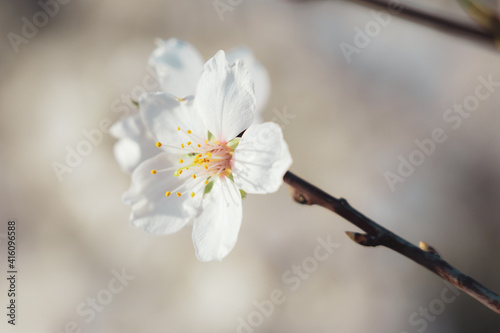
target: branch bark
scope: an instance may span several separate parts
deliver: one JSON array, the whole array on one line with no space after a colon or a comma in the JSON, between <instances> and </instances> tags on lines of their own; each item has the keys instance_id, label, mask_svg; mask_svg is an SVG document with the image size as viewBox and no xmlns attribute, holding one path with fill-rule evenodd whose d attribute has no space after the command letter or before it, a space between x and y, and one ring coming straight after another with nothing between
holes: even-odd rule
<instances>
[{"instance_id":1,"label":"branch bark","mask_svg":"<svg viewBox=\"0 0 500 333\"><path fill-rule=\"evenodd\" d=\"M353 232L347 232L348 236L357 243L363 246L384 246L406 257L433 272L449 282L459 289L468 294L496 313L500 315L500 297L496 294L472 278L456 269L447 262L427 243L421 242L419 248L387 229L378 224L355 209L343 198L338 199L332 196L288 171L284 176L284 180L292 189L292 197L299 203L309 205L319 205L341 216L365 232L365 234Z\"/></svg>"},{"instance_id":2,"label":"branch bark","mask_svg":"<svg viewBox=\"0 0 500 333\"><path fill-rule=\"evenodd\" d=\"M475 27L471 25L463 23L454 19L437 15L412 7L406 6L398 1L395 2L386 0L345 0L343 1L378 10L386 10L391 9L390 13L394 13L394 5L399 3L398 12L395 16L418 24L426 26L450 35L456 37L479 43L498 52L498 46L496 40L495 27L489 27L492 29L486 29L486 27ZM307 0L299 0L304 2Z\"/></svg>"}]
</instances>

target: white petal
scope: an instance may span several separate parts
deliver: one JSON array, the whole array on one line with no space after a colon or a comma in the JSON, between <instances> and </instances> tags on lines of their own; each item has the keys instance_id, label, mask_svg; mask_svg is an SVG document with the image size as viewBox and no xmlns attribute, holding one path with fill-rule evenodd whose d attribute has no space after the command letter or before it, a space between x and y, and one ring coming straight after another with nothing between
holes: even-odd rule
<instances>
[{"instance_id":1,"label":"white petal","mask_svg":"<svg viewBox=\"0 0 500 333\"><path fill-rule=\"evenodd\" d=\"M234 49L227 53L226 57L229 63L234 63L237 59L241 59L245 64L249 71L253 79L256 99L256 117L253 122L253 124L258 124L262 122L259 115L263 110L267 104L270 95L271 87L269 74L264 66L254 58L253 54L249 48L244 46L239 47Z\"/></svg>"},{"instance_id":2,"label":"white petal","mask_svg":"<svg viewBox=\"0 0 500 333\"><path fill-rule=\"evenodd\" d=\"M178 97L183 97L194 94L198 80L203 69L203 59L197 50L191 44L178 39L172 38L167 41L165 41L158 46L150 57L149 62L156 70L162 90Z\"/></svg>"},{"instance_id":3,"label":"white petal","mask_svg":"<svg viewBox=\"0 0 500 333\"><path fill-rule=\"evenodd\" d=\"M116 142L113 150L116 159L121 169L129 173L130 173L142 162L156 155L162 151L155 146L155 140L146 128L143 123L139 113L137 113L126 117L116 122L110 129L110 133L115 137L121 139Z\"/></svg>"},{"instance_id":4,"label":"white petal","mask_svg":"<svg viewBox=\"0 0 500 333\"><path fill-rule=\"evenodd\" d=\"M114 144L113 150L116 160L123 171L130 173L140 164L141 160L141 150L139 145L136 141L128 139L121 139Z\"/></svg>"},{"instance_id":5,"label":"white petal","mask_svg":"<svg viewBox=\"0 0 500 333\"><path fill-rule=\"evenodd\" d=\"M277 191L283 182L283 177L290 166L292 162L288 146L283 138L281 128L275 123L268 122L263 124L250 127L243 135L233 155L232 169L234 180L239 188L249 193L271 193Z\"/></svg>"},{"instance_id":6,"label":"white petal","mask_svg":"<svg viewBox=\"0 0 500 333\"><path fill-rule=\"evenodd\" d=\"M202 207L194 222L192 235L197 257L201 261L205 261L222 260L233 248L237 240L242 218L242 200L238 189L232 181L224 177L215 181L212 190L203 198Z\"/></svg>"},{"instance_id":7,"label":"white petal","mask_svg":"<svg viewBox=\"0 0 500 333\"><path fill-rule=\"evenodd\" d=\"M225 57L224 51L220 51L206 63L202 74L197 86L195 104L197 110L206 126L214 136L222 142L226 142L232 139L245 130L252 122L256 103L251 76L241 61L237 61L233 65L229 65Z\"/></svg>"},{"instance_id":8,"label":"white petal","mask_svg":"<svg viewBox=\"0 0 500 333\"><path fill-rule=\"evenodd\" d=\"M143 124L139 113L135 113L125 117L119 120L111 126L110 131L111 135L117 138L128 138L135 137L143 135L147 131Z\"/></svg>"},{"instance_id":9,"label":"white petal","mask_svg":"<svg viewBox=\"0 0 500 333\"><path fill-rule=\"evenodd\" d=\"M180 153L181 143L185 143L188 141L193 141L197 137L203 140L207 138L208 132L196 111L193 107L193 96L186 97L184 101L180 101L166 93L147 93L142 95L139 102L141 111L142 119L148 129L158 141L163 144L165 149L169 150L168 146L180 147L174 149L170 149L171 152ZM185 133L188 129L192 131L192 136ZM177 130L180 126L181 130Z\"/></svg>"},{"instance_id":10,"label":"white petal","mask_svg":"<svg viewBox=\"0 0 500 333\"><path fill-rule=\"evenodd\" d=\"M174 192L169 198L165 196L165 191L172 191L190 178L188 177L174 177L173 172L159 172L156 174L151 174L151 169L159 170L173 166L175 164L166 153L162 153L139 165L134 171L132 175L132 183L130 189L124 193L123 198L124 203L132 206L131 222L134 227L144 227L145 231L156 234L169 234L178 231L194 217L197 211L197 206L199 204L188 195L177 197Z\"/></svg>"}]
</instances>

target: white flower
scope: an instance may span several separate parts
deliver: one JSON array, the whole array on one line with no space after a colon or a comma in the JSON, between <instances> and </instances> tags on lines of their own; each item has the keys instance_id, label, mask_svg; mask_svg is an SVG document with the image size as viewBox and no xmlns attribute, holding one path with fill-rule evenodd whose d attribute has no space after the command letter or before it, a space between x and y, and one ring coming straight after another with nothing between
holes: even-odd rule
<instances>
[{"instance_id":1,"label":"white flower","mask_svg":"<svg viewBox=\"0 0 500 333\"><path fill-rule=\"evenodd\" d=\"M149 63L155 70L162 91L166 92L179 98L195 94L197 83L200 78L204 63L203 59L195 47L184 41L173 38L166 41L161 41L150 57ZM154 148L154 139L143 123L139 113L135 113L120 120L113 125L110 130L112 135L120 140L114 146L115 157L123 171L130 173L143 161L156 155L159 151ZM254 81L257 103L255 111L256 113L254 123L261 123L260 114L267 102L270 91L270 80L266 70L253 56L251 50L246 47L238 47L227 54L227 60L232 64L238 59L244 61Z\"/></svg>"},{"instance_id":2,"label":"white flower","mask_svg":"<svg viewBox=\"0 0 500 333\"><path fill-rule=\"evenodd\" d=\"M134 227L142 227L148 232L156 234L172 234L192 221L193 225L192 237L197 257L202 261L221 260L231 251L236 242L242 219L242 193L270 193L276 191L282 183L282 177L293 162L279 126L273 123L266 123L249 127L253 119L256 102L252 79L242 62L238 60L233 64L229 64L223 51L219 52L206 63L202 74L197 84L196 95L180 99L166 93L147 93L140 98L140 112L146 128L157 139L156 148L162 152L145 161L133 171L131 188L124 195L124 202L132 207L131 221Z\"/></svg>"}]
</instances>

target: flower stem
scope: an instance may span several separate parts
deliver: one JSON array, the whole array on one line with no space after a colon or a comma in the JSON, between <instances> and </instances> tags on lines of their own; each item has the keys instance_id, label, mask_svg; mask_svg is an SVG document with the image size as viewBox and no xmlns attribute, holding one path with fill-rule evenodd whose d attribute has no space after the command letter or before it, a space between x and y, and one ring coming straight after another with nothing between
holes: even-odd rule
<instances>
[{"instance_id":1,"label":"flower stem","mask_svg":"<svg viewBox=\"0 0 500 333\"><path fill-rule=\"evenodd\" d=\"M288 171L284 176L284 180L292 189L292 195L295 201L302 204L321 206L334 212L364 231L366 234L351 232L347 232L348 236L357 243L363 246L384 246L412 260L438 275L459 289L468 294L496 313L500 315L500 296L487 288L472 278L456 269L447 262L427 243L421 242L419 248L387 229L378 224L355 209L343 198L337 199L292 173Z\"/></svg>"}]
</instances>

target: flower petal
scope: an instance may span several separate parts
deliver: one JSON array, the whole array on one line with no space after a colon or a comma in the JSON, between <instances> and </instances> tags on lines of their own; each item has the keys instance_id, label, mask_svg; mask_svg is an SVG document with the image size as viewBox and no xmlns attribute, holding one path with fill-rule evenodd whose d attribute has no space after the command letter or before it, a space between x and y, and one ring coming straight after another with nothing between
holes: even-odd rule
<instances>
[{"instance_id":1,"label":"flower petal","mask_svg":"<svg viewBox=\"0 0 500 333\"><path fill-rule=\"evenodd\" d=\"M110 133L115 137L119 139L115 144L113 151L116 159L121 169L129 173L131 173L139 164L161 152L154 144L155 142L153 137L148 131L143 123L139 113L137 113L126 117L116 122L110 129Z\"/></svg>"},{"instance_id":2,"label":"flower petal","mask_svg":"<svg viewBox=\"0 0 500 333\"><path fill-rule=\"evenodd\" d=\"M232 169L234 181L239 188L249 193L271 193L277 191L283 182L283 176L291 165L292 161L288 147L283 138L281 128L275 123L268 122L263 124L250 127L243 135L237 147L234 152Z\"/></svg>"},{"instance_id":3,"label":"flower petal","mask_svg":"<svg viewBox=\"0 0 500 333\"><path fill-rule=\"evenodd\" d=\"M172 38L167 41L163 41L154 51L150 57L149 62L156 70L160 84L163 90L178 97L183 97L194 94L198 80L203 69L203 59L195 47L188 43L178 39Z\"/></svg>"},{"instance_id":4,"label":"flower petal","mask_svg":"<svg viewBox=\"0 0 500 333\"><path fill-rule=\"evenodd\" d=\"M146 93L141 96L140 101L140 107L142 119L147 128L158 141L165 145L164 149L168 151L181 154L181 144L190 141L197 137L202 140L206 139L208 135L208 131L204 125L195 109L193 107L193 96L186 97L184 101L180 101L174 97L166 93ZM185 131L191 130L193 135L188 135ZM168 146L179 147L177 148L169 148ZM181 130L177 130L180 126Z\"/></svg>"},{"instance_id":5,"label":"flower petal","mask_svg":"<svg viewBox=\"0 0 500 333\"><path fill-rule=\"evenodd\" d=\"M242 200L238 189L232 181L224 177L215 181L212 190L203 199L201 208L194 222L192 235L197 257L201 261L205 261L222 260L233 248L236 243L242 219Z\"/></svg>"},{"instance_id":6,"label":"flower petal","mask_svg":"<svg viewBox=\"0 0 500 333\"><path fill-rule=\"evenodd\" d=\"M146 130L143 124L139 113L135 113L125 117L119 120L111 126L110 131L111 135L117 138L131 138L140 136L144 134Z\"/></svg>"},{"instance_id":7,"label":"flower petal","mask_svg":"<svg viewBox=\"0 0 500 333\"><path fill-rule=\"evenodd\" d=\"M251 74L254 84L256 103L256 118L252 124L256 124L261 123L260 116L269 99L271 89L270 78L266 68L259 62L255 58L251 50L245 46L240 46L227 53L226 57L229 63L234 63L237 59L241 59L245 64Z\"/></svg>"},{"instance_id":8,"label":"flower petal","mask_svg":"<svg viewBox=\"0 0 500 333\"><path fill-rule=\"evenodd\" d=\"M226 60L224 51L221 50L205 64L204 70L198 83L196 93L195 106L200 116L208 129L220 142L226 142L232 139L249 127L253 120L256 100L251 76L242 62L238 60L231 67Z\"/></svg>"},{"instance_id":9,"label":"flower petal","mask_svg":"<svg viewBox=\"0 0 500 333\"><path fill-rule=\"evenodd\" d=\"M134 171L132 175L132 183L130 188L123 196L123 201L128 205L132 206L132 213L130 217L132 225L136 227L144 227L145 231L156 234L170 234L179 230L195 216L199 202L194 200L187 195L180 197L173 195L169 197L165 196L166 191L172 191L187 181L190 177L175 177L171 172L160 172L159 170L170 167L175 165L175 162L171 160L167 153L162 153L139 165ZM159 171L156 175L151 173L152 169Z\"/></svg>"}]
</instances>

